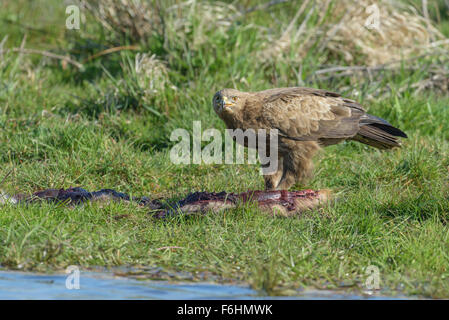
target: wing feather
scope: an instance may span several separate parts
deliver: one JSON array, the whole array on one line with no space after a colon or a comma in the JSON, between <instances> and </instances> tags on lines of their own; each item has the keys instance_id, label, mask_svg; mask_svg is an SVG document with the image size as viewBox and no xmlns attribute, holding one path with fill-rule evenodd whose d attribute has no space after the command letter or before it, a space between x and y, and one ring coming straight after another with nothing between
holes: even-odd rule
<instances>
[{"instance_id":1,"label":"wing feather","mask_svg":"<svg viewBox=\"0 0 449 320\"><path fill-rule=\"evenodd\" d=\"M352 100L343 98L337 94L329 91L307 88L288 88L277 90L268 90L260 93L265 94L262 112L265 121L270 127L278 129L281 136L291 139L301 141L305 141L325 139L339 139L352 137L356 135L360 127L359 125L360 119L365 113L364 109L356 102Z\"/></svg>"}]
</instances>

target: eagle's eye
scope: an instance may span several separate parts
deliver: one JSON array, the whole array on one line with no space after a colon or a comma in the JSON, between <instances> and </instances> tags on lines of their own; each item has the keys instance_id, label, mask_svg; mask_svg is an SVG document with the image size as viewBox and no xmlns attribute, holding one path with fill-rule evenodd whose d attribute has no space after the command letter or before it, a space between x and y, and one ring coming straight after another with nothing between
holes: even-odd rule
<instances>
[{"instance_id":1,"label":"eagle's eye","mask_svg":"<svg viewBox=\"0 0 449 320\"><path fill-rule=\"evenodd\" d=\"M237 96L233 96L232 98L231 96L231 100L234 102L235 102L239 99L238 98Z\"/></svg>"}]
</instances>

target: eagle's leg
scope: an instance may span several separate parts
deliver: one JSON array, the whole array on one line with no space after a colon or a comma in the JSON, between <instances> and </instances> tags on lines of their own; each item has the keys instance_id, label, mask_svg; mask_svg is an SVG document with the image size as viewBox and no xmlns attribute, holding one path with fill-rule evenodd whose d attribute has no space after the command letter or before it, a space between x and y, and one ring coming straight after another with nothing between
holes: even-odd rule
<instances>
[{"instance_id":1,"label":"eagle's leg","mask_svg":"<svg viewBox=\"0 0 449 320\"><path fill-rule=\"evenodd\" d=\"M284 158L283 167L283 175L276 189L279 190L287 190L296 183L303 183L309 179L312 176L313 166L312 158L319 149L320 148L318 144L314 142L302 142L297 144L287 154Z\"/></svg>"},{"instance_id":2,"label":"eagle's leg","mask_svg":"<svg viewBox=\"0 0 449 320\"><path fill-rule=\"evenodd\" d=\"M279 182L274 189L279 190L287 190L295 183L296 179L296 175L292 161L291 156L291 154L288 154L284 159L282 167L282 176Z\"/></svg>"},{"instance_id":3,"label":"eagle's leg","mask_svg":"<svg viewBox=\"0 0 449 320\"><path fill-rule=\"evenodd\" d=\"M265 185L265 190L275 190L284 174L283 167L283 160L281 157L278 161L278 167L276 172L272 174L268 174L264 175Z\"/></svg>"}]
</instances>

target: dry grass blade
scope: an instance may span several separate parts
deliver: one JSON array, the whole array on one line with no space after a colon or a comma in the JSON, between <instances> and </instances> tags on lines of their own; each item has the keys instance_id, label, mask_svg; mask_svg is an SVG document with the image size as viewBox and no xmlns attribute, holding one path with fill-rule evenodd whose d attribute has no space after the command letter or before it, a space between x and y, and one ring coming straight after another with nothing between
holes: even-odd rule
<instances>
[{"instance_id":1,"label":"dry grass blade","mask_svg":"<svg viewBox=\"0 0 449 320\"><path fill-rule=\"evenodd\" d=\"M34 49L18 48L13 48L9 49L2 49L0 50L0 54L2 54L8 52L17 52L21 54L36 54L48 57L54 59L56 59L64 61L76 67L81 70L83 70L84 66L80 63L66 56L64 56L56 54L46 51Z\"/></svg>"},{"instance_id":2,"label":"dry grass blade","mask_svg":"<svg viewBox=\"0 0 449 320\"><path fill-rule=\"evenodd\" d=\"M5 176L4 176L0 182L0 187L3 185L6 180L11 174L13 171L13 169L11 169L11 170L7 172Z\"/></svg>"},{"instance_id":3,"label":"dry grass blade","mask_svg":"<svg viewBox=\"0 0 449 320\"><path fill-rule=\"evenodd\" d=\"M184 249L184 247L174 246L166 246L158 248L155 249L159 251L162 250L169 250L180 249Z\"/></svg>"},{"instance_id":4,"label":"dry grass blade","mask_svg":"<svg viewBox=\"0 0 449 320\"><path fill-rule=\"evenodd\" d=\"M136 45L131 45L133 46L122 46L110 48L97 53L91 56L90 56L84 60L83 59L83 63L85 63L92 60L97 58L101 56L116 52L124 50L139 50L140 48L140 47Z\"/></svg>"}]
</instances>

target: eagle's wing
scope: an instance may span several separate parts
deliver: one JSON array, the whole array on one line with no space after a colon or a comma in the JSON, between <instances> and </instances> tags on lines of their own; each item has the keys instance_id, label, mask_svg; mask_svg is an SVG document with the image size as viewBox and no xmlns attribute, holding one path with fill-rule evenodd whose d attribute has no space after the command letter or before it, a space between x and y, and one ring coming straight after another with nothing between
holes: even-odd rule
<instances>
[{"instance_id":1,"label":"eagle's wing","mask_svg":"<svg viewBox=\"0 0 449 320\"><path fill-rule=\"evenodd\" d=\"M361 117L365 114L365 110L356 102L350 99L346 99L335 93L323 90L297 87L298 88L290 88L270 90L261 93L263 98L262 109L262 117L267 127L279 130L279 136L286 138L301 141L324 141L330 139L343 139L352 137L356 135L360 128L359 123Z\"/></svg>"}]
</instances>

